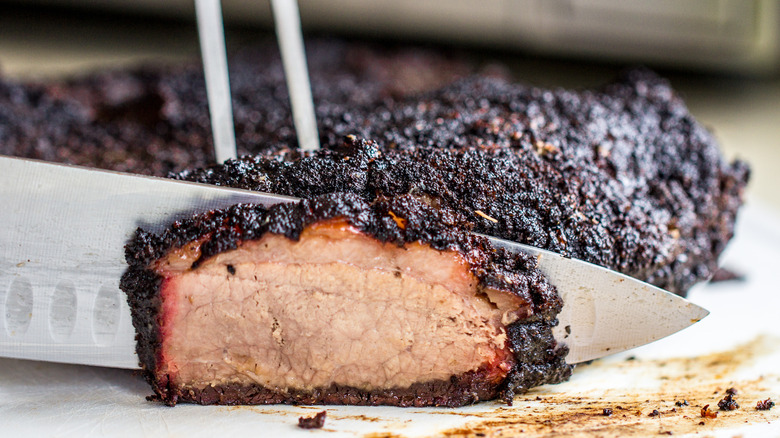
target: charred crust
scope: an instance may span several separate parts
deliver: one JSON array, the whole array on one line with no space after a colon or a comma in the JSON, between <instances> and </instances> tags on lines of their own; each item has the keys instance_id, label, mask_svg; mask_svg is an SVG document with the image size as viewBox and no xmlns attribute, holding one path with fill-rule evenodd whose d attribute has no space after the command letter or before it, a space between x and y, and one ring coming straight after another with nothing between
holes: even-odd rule
<instances>
[{"instance_id":1,"label":"charred crust","mask_svg":"<svg viewBox=\"0 0 780 438\"><path fill-rule=\"evenodd\" d=\"M20 83L6 79L0 82L0 153L161 176L173 171L175 178L305 197L348 191L371 203L408 195L436 210L445 224L527 243L612 268L683 295L692 284L712 276L717 258L730 238L750 170L743 161L725 162L712 135L695 121L667 81L644 69L630 70L602 88L582 91L547 90L484 77L469 78L439 89L443 85L474 70L467 62L416 49L384 49L331 41L306 44L323 150L311 155L288 148L296 142L276 44L272 41L257 50L246 51L231 60L231 81L239 153L256 155L210 168L182 172L214 161L201 64L97 73L66 82ZM160 342L156 316L160 278L146 270L162 249L201 235L204 229L219 230L204 257L218 253L247 237L216 224L225 217L202 217L200 225L186 224L165 238L139 231L126 250L130 269L121 282L128 293L139 342L139 359L149 371L155 369L155 343ZM176 403L177 391L147 372L147 377L166 403ZM420 81L412 85L400 72L410 58ZM545 301L542 290L540 306L555 309L555 300ZM277 228L294 235L294 223Z\"/></svg>"},{"instance_id":2,"label":"charred crust","mask_svg":"<svg viewBox=\"0 0 780 438\"><path fill-rule=\"evenodd\" d=\"M584 91L551 90L511 83L496 77L462 78L476 70L467 60L420 49L381 48L332 41L309 41L307 50L323 150L313 155L289 149L296 141L277 48L273 41L231 59L231 81L239 154L257 155L212 168L181 172L214 161L201 64L102 72L63 82L24 83L0 80L0 153L161 176L174 171L179 178L305 197L337 192L355 192L369 201L408 193L451 212L459 224L477 231L538 246L615 269L680 294L715 272L716 261L730 237L750 169L743 161L725 162L712 135L696 121L667 81L644 69L629 70L604 87ZM419 72L412 81L402 74L410 65Z\"/></svg>"},{"instance_id":3,"label":"charred crust","mask_svg":"<svg viewBox=\"0 0 780 438\"><path fill-rule=\"evenodd\" d=\"M738 392L735 388L730 388L726 390L726 394L723 399L718 402L718 406L720 410L734 410L739 408L739 405L735 399Z\"/></svg>"},{"instance_id":4,"label":"charred crust","mask_svg":"<svg viewBox=\"0 0 780 438\"><path fill-rule=\"evenodd\" d=\"M501 396L508 400L534 386L563 381L571 374L571 368L564 360L567 350L557 345L551 331L562 303L555 289L537 269L535 257L494 248L486 238L478 237L448 223L452 216L410 195L368 203L358 195L346 193L324 196L295 203L277 205L268 209L260 206L240 205L200 215L174 224L159 236L139 230L127 247L129 268L119 285L127 293L139 342L137 349L142 367L155 392L164 403L174 404L178 401L252 403L261 401L295 403L394 404L401 406L443 405L456 406ZM426 243L435 249L456 251L462 256L479 282L479 287L505 291L520 297L529 309L528 318L519 320L507 327L510 350L514 354L516 364L503 381L491 382L479 379L480 373L453 377L449 382L421 382L412 387L363 393L355 388L332 388L311 393L283 392L267 388L226 386L196 390L171 387L165 376L155 374L161 337L158 318L161 302L158 295L161 279L151 268L152 264L169 252L198 239L201 243L201 254L196 265L220 253L237 247L243 242L261 238L267 232L297 240L304 228L315 223L337 218L345 220L354 227L377 240L399 246L414 242ZM391 215L390 211L407 221L402 229ZM422 396L418 401L413 394Z\"/></svg>"},{"instance_id":5,"label":"charred crust","mask_svg":"<svg viewBox=\"0 0 780 438\"><path fill-rule=\"evenodd\" d=\"M0 80L0 153L122 171L163 176L169 172L205 166L214 161L202 63L195 61L174 65L149 65L128 69L109 69L62 80L23 82L4 76ZM393 99L441 86L475 70L469 61L438 50L343 42L332 39L307 40L307 51L313 95L319 113L327 106L347 108L385 99ZM237 145L240 154L255 153L296 143L295 135L278 47L274 38L269 38L234 54L229 61ZM340 123L348 123L349 115L343 115Z\"/></svg>"},{"instance_id":6,"label":"charred crust","mask_svg":"<svg viewBox=\"0 0 780 438\"><path fill-rule=\"evenodd\" d=\"M178 402L196 403L207 405L266 404L341 404L371 406L386 405L405 407L424 407L428 406L457 407L475 403L482 400L492 400L500 395L500 387L494 382L487 380L480 369L457 376L453 376L449 379L415 383L409 387L378 390L364 390L353 387L334 385L324 388L317 388L311 391L271 389L260 385L224 384L199 388L183 388Z\"/></svg>"},{"instance_id":7,"label":"charred crust","mask_svg":"<svg viewBox=\"0 0 780 438\"><path fill-rule=\"evenodd\" d=\"M544 384L551 384L558 383L568 380L573 370L573 366L566 364L565 358L568 353L568 347L558 344L552 334L552 329L558 322L554 317L557 313L549 312L535 315L529 320L518 321L508 327L508 337L517 361L521 365L513 368L505 380L501 398L510 406L515 395L527 392L530 388Z\"/></svg>"},{"instance_id":8,"label":"charred crust","mask_svg":"<svg viewBox=\"0 0 780 438\"><path fill-rule=\"evenodd\" d=\"M736 214L750 172L745 162L725 163L711 134L694 120L667 82L646 69L628 71L611 84L590 91L545 90L488 78L470 78L421 96L348 109L352 123L334 123L339 114L322 114L323 151L302 154L284 149L231 161L223 165L171 175L179 179L239 187L306 198L334 192L351 192L371 202L408 194L447 214L450 223L466 229L537 246L623 272L679 294L715 273L717 257L732 236Z\"/></svg>"},{"instance_id":9,"label":"charred crust","mask_svg":"<svg viewBox=\"0 0 780 438\"><path fill-rule=\"evenodd\" d=\"M132 322L136 332L136 350L144 377L151 386L159 400L171 400L167 386L167 381L158 380L153 371L157 368L158 362L157 352L160 348L161 344L160 322L158 318L161 306L161 299L158 294L162 281L161 277L150 270L131 265L130 269L124 273L120 281L120 288L126 293L128 302L131 312ZM137 244L144 240L145 232L138 230L133 241ZM134 244L130 243L128 248Z\"/></svg>"}]
</instances>

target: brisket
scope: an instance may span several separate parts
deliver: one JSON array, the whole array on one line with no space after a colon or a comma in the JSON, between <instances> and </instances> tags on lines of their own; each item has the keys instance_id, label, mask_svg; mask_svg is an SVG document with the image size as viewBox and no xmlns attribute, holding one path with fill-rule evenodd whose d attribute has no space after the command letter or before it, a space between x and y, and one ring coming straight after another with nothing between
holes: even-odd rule
<instances>
[{"instance_id":1,"label":"brisket","mask_svg":"<svg viewBox=\"0 0 780 438\"><path fill-rule=\"evenodd\" d=\"M315 403L415 406L455 406L501 397L511 400L512 394L540 384L559 382L569 377L572 368L564 362L566 348L557 345L550 331L563 304L553 288L537 269L534 257L493 248L487 239L471 235L453 224L451 215L407 195L370 204L355 194L334 194L270 208L245 205L215 211L175 224L160 236L140 231L126 249L130 267L120 282L129 300L138 337L137 349L144 372L159 399L171 405L181 402L208 404Z\"/></svg>"},{"instance_id":2,"label":"brisket","mask_svg":"<svg viewBox=\"0 0 780 438\"><path fill-rule=\"evenodd\" d=\"M596 90L547 90L478 74L472 62L420 49L391 49L319 40L307 45L322 150L308 154L289 148L296 143L281 66L274 42L231 58L231 87L240 159L207 168L213 157L206 93L200 64L97 73L65 82L27 83L0 80L0 153L289 195L308 199L298 204L272 207L239 206L194 217L156 235L139 230L127 249L129 268L121 283L132 309L141 365L158 398L167 403L328 403L455 406L498 397L567 378L571 370L550 332L561 305L553 287L539 274L532 259L491 248L488 242L468 233L479 232L544 248L611 268L681 294L714 273L718 257L731 237L749 172L745 162L725 162L712 135L693 118L668 82L643 68L629 71Z\"/></svg>"},{"instance_id":3,"label":"brisket","mask_svg":"<svg viewBox=\"0 0 780 438\"><path fill-rule=\"evenodd\" d=\"M695 121L667 82L647 70L633 70L597 91L544 90L487 78L464 80L429 94L357 109L339 108L339 114L320 118L324 150L309 154L286 150L246 157L218 166L172 175L181 179L303 197L346 191L370 201L407 194L451 213L463 228L536 246L605 266L682 295L696 282L708 279L716 270L718 256L732 236L736 214L749 173L745 162L725 163L711 134Z\"/></svg>"},{"instance_id":4,"label":"brisket","mask_svg":"<svg viewBox=\"0 0 780 438\"><path fill-rule=\"evenodd\" d=\"M302 197L339 191L358 193L368 201L409 192L466 217L463 225L482 232L553 250L623 272L680 294L714 274L717 258L730 238L749 172L745 162L725 162L714 139L693 117L666 81L645 70L633 70L599 89L579 91L541 89L481 76L438 87L477 71L467 59L419 49L391 49L329 41L311 41L308 52L323 152L305 157L285 149L296 142L281 65L273 42L232 57L230 67L239 153L257 155L224 166L190 173L183 170L206 166L213 158L205 88L200 65L104 72L63 83L21 84L0 80L0 153L161 176L173 170L178 178L264 190ZM375 162L349 161L355 148L342 148L343 138L350 135L375 142L381 156Z\"/></svg>"}]
</instances>

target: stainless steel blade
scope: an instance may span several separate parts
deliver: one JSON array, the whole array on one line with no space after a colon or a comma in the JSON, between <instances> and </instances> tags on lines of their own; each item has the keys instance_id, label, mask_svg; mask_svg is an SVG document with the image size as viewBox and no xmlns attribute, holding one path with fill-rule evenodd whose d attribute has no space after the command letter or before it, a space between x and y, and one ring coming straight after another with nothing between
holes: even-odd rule
<instances>
[{"instance_id":1,"label":"stainless steel blade","mask_svg":"<svg viewBox=\"0 0 780 438\"><path fill-rule=\"evenodd\" d=\"M118 287L120 277L127 267L124 257L124 245L137 227L161 231L173 221L196 213L240 203L272 204L293 201L293 198L184 182L67 166L0 156L0 322L0 356L117 367L136 368L138 363L134 350L134 331L125 297Z\"/></svg>"},{"instance_id":2,"label":"stainless steel blade","mask_svg":"<svg viewBox=\"0 0 780 438\"><path fill-rule=\"evenodd\" d=\"M118 287L119 278L126 268L123 246L138 226L159 233L173 221L193 214L242 202L267 205L298 200L290 197L54 164L0 156L0 197L3 201L0 218L0 317L4 330L0 330L0 356L132 368L137 367L129 309ZM554 336L570 347L568 363L586 361L652 342L689 326L707 315L707 311L671 293L610 270L533 247L487 236L495 246L536 255L541 269L558 289L565 303Z\"/></svg>"},{"instance_id":3,"label":"stainless steel blade","mask_svg":"<svg viewBox=\"0 0 780 438\"><path fill-rule=\"evenodd\" d=\"M707 310L669 292L626 275L583 261L565 257L556 253L506 240L486 236L497 246L516 252L522 251L536 256L541 270L556 287L564 303L563 309L558 317L560 323L553 331L556 340L566 344L570 350L566 360L570 364L592 360L649 343L677 332L699 321L709 314Z\"/></svg>"}]
</instances>

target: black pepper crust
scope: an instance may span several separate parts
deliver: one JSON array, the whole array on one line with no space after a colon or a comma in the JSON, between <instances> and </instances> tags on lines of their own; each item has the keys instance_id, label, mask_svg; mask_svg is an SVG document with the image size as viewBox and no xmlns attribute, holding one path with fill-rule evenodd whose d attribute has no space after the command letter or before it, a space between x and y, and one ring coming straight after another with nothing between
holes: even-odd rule
<instances>
[{"instance_id":1,"label":"black pepper crust","mask_svg":"<svg viewBox=\"0 0 780 438\"><path fill-rule=\"evenodd\" d=\"M305 154L285 149L231 161L223 165L171 175L180 179L302 197L347 191L371 201L408 194L449 213L463 228L540 247L611 268L682 295L695 283L709 278L716 269L717 258L730 238L750 170L744 162L725 163L711 134L695 121L667 82L647 70L632 70L600 89L587 91L545 90L482 77L465 80L425 95L359 107L330 106L320 116L322 151Z\"/></svg>"},{"instance_id":2,"label":"black pepper crust","mask_svg":"<svg viewBox=\"0 0 780 438\"><path fill-rule=\"evenodd\" d=\"M632 70L599 89L582 91L548 90L482 77L464 80L437 91L431 90L478 71L466 54L449 55L417 48L390 48L315 39L306 43L323 153L305 160L284 148L296 143L279 56L273 40L231 57L231 83L239 153L266 155L202 172L183 173L177 177L219 184L272 190L296 196L342 191L357 192L369 200L408 192L435 201L465 217L464 225L494 235L544 247L617 270L681 294L715 272L716 260L730 238L749 172L745 162L725 163L712 136L694 120L667 82L646 70ZM210 127L201 64L194 63L175 67L146 67L133 70L101 72L66 82L28 83L0 80L0 153L154 175L208 165L213 160ZM342 138L349 135L373 140L385 156L376 164L335 162L354 154L342 152ZM314 161L334 151L337 157L319 164ZM425 160L405 168L400 164L410 159ZM496 224L475 213L475 209L496 220Z\"/></svg>"},{"instance_id":3,"label":"black pepper crust","mask_svg":"<svg viewBox=\"0 0 780 438\"><path fill-rule=\"evenodd\" d=\"M239 205L223 210L214 211L174 224L160 236L139 229L126 248L126 258L130 266L122 278L120 286L127 294L137 334L137 350L146 379L151 383L157 397L166 403L186 402L231 404L242 403L329 403L457 406L502 396L510 402L514 392L523 392L535 385L561 382L570 376L571 367L563 361L569 349L556 343L551 331L562 303L555 289L536 267L536 258L523 254L516 254L492 247L487 239L473 235L454 225L456 221L450 212L432 207L410 195L368 203L358 195L346 193L326 195L292 204L282 204L267 209L261 206ZM281 391L272 388L226 385L201 390L174 387L162 376L155 374L161 338L158 319L161 303L158 293L162 279L150 269L151 264L170 252L196 240L201 240L201 254L194 266L222 252L236 248L241 242L258 239L267 233L280 234L296 241L305 227L314 223L342 217L356 228L380 241L400 246L413 242L425 243L438 250L453 250L461 254L478 280L480 288L495 288L519 296L531 309L530 315L510 325L507 330L511 348L517 363L503 382L485 380L486 369L451 377L449 381L419 382L411 387L369 392L349 387L322 388L313 393ZM395 220L400 218L405 220L402 228Z\"/></svg>"},{"instance_id":4,"label":"black pepper crust","mask_svg":"<svg viewBox=\"0 0 780 438\"><path fill-rule=\"evenodd\" d=\"M239 153L268 155L178 177L242 187L287 186L288 194L321 193L313 184L337 185L371 200L407 193L436 207L443 205L460 221L459 226L546 247L616 269L682 294L695 282L708 277L731 234L749 172L745 162L725 163L712 136L693 119L667 82L644 70L633 70L600 89L580 92L541 89L482 78L469 79L435 92L428 91L476 71L468 61L418 49L388 49L334 41L308 41L307 50L323 151L309 161L283 148L296 143L280 64L273 40L231 58L231 82ZM140 173L161 175L207 164L213 159L204 83L200 63L174 67L147 67L126 71L101 72L66 82L20 83L0 77L0 153ZM336 160L361 155L341 140L346 134L376 140L375 149L392 159L379 167L366 160L351 168ZM397 168L403 157L394 153L408 151L430 160L407 170ZM154 291L156 279L140 275L127 280ZM139 309L155 309L155 297L139 295ZM507 182L509 170L533 182ZM475 167L462 167L492 156L496 159ZM328 168L336 184L317 175ZM495 224L473 211L473 207L499 222ZM455 175L448 175L440 165L447 164ZM526 191L507 194L514 186ZM539 165L540 174L527 171Z\"/></svg>"}]
</instances>

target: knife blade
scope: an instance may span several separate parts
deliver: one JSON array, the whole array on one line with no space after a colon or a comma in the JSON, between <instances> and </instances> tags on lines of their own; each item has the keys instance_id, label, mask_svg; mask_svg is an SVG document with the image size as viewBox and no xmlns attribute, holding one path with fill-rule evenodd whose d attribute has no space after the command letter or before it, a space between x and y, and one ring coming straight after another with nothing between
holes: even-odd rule
<instances>
[{"instance_id":1,"label":"knife blade","mask_svg":"<svg viewBox=\"0 0 780 438\"><path fill-rule=\"evenodd\" d=\"M0 172L2 176L0 220L0 356L124 368L137 368L134 333L125 297L118 287L120 278L127 266L124 259L124 246L137 227L160 233L172 222L197 213L241 203L254 203L268 206L282 202L296 202L297 198L186 182L0 156ZM568 363L577 363L632 348L669 335L707 316L706 310L671 293L610 270L526 245L487 236L495 246L536 255L541 269L558 289L565 303L554 336L570 347Z\"/></svg>"}]
</instances>

